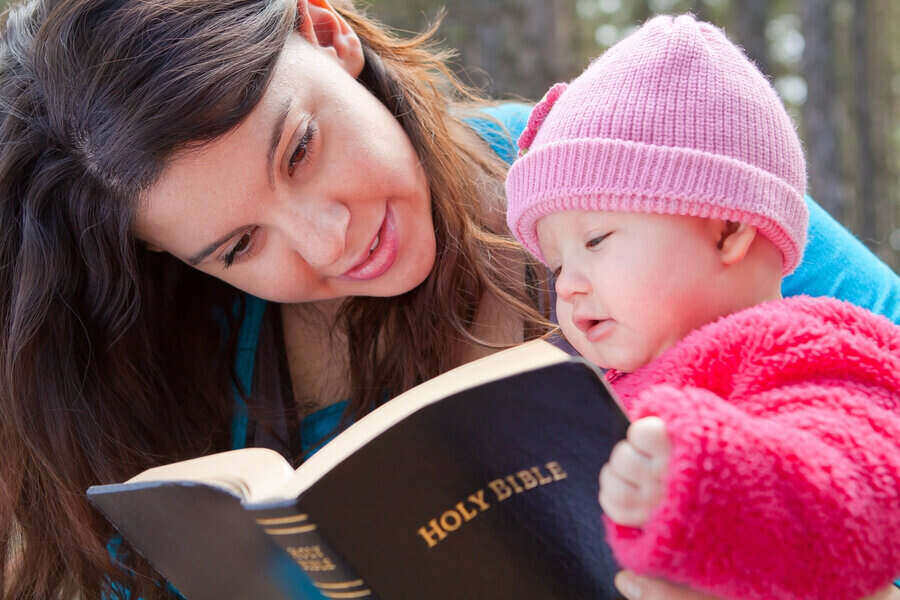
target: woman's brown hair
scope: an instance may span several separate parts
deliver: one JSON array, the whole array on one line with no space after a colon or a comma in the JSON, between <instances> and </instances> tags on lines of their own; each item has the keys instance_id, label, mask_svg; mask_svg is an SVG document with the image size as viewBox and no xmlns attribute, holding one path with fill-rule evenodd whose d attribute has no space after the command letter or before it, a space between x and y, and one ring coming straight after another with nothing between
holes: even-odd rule
<instances>
[{"instance_id":1,"label":"woman's brown hair","mask_svg":"<svg viewBox=\"0 0 900 600\"><path fill-rule=\"evenodd\" d=\"M105 546L114 531L85 503L84 490L91 484L120 481L148 467L228 448L234 381L232 366L243 303L241 293L165 255L146 251L130 232L137 204L174 153L202 145L235 127L259 102L287 35L298 26L292 3L267 0L31 0L8 10L0 42L0 228L0 444L0 592L5 599L114 597L113 581L127 585L133 599L171 596L136 556L128 560L128 569L113 564ZM429 47L429 34L404 41L342 1L338 8L362 40L367 64L359 79L397 116L419 154L429 178L438 248L437 263L424 283L402 296L386 299L350 298L338 315L350 338L353 396L349 411L354 418L379 402L384 392L398 393L459 363L463 345L481 342L472 329L482 298L493 296L521 318L531 334L544 327L524 280L529 263L503 229L502 164L463 123L462 102L476 100L448 73L444 55Z\"/></svg>"}]
</instances>

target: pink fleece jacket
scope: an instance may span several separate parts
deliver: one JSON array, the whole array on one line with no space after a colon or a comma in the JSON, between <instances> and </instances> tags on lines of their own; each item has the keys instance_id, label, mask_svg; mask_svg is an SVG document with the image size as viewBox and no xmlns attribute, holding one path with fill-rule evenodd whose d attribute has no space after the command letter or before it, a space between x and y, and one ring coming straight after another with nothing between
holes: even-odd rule
<instances>
[{"instance_id":1,"label":"pink fleece jacket","mask_svg":"<svg viewBox=\"0 0 900 600\"><path fill-rule=\"evenodd\" d=\"M858 600L900 576L900 328L884 318L838 300L796 297L755 306L702 327L635 373L610 377L632 419L656 414L664 420L673 445L664 501L645 526L639 530L606 522L609 542L621 564L640 573L661 575L730 598L745 600L785 598Z\"/></svg>"}]
</instances>

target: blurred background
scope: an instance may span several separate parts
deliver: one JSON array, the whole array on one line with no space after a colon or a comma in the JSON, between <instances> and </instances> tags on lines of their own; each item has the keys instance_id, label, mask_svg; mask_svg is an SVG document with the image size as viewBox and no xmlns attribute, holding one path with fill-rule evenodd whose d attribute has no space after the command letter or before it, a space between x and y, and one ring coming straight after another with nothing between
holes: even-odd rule
<instances>
[{"instance_id":1,"label":"blurred background","mask_svg":"<svg viewBox=\"0 0 900 600\"><path fill-rule=\"evenodd\" d=\"M417 33L434 21L442 7L447 11L437 35L444 45L460 52L455 67L463 80L495 98L517 98L536 102L553 82L572 79L595 57L654 14L690 12L723 28L731 39L741 45L771 81L797 124L807 154L810 194L898 273L900 268L900 94L900 0L369 0L371 15L400 30Z\"/></svg>"}]
</instances>

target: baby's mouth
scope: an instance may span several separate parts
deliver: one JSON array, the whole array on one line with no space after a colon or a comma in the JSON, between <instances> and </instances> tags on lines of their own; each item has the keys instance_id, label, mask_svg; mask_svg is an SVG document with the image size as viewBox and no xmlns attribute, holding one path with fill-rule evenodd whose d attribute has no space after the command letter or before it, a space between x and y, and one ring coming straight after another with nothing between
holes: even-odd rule
<instances>
[{"instance_id":1,"label":"baby's mouth","mask_svg":"<svg viewBox=\"0 0 900 600\"><path fill-rule=\"evenodd\" d=\"M606 319L584 318L579 318L574 321L576 327L581 331L586 334L594 327Z\"/></svg>"}]
</instances>

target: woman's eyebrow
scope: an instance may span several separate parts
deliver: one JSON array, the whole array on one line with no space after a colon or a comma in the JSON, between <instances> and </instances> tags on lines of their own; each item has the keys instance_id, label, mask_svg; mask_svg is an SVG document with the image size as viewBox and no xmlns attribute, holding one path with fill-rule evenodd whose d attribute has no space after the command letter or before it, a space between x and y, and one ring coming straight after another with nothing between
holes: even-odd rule
<instances>
[{"instance_id":1,"label":"woman's eyebrow","mask_svg":"<svg viewBox=\"0 0 900 600\"><path fill-rule=\"evenodd\" d=\"M273 125L267 156L267 162L268 176L270 187L274 189L275 182L274 173L274 155L276 151L283 133L285 123L291 107L291 98L287 98L283 103L280 111Z\"/></svg>"}]
</instances>

